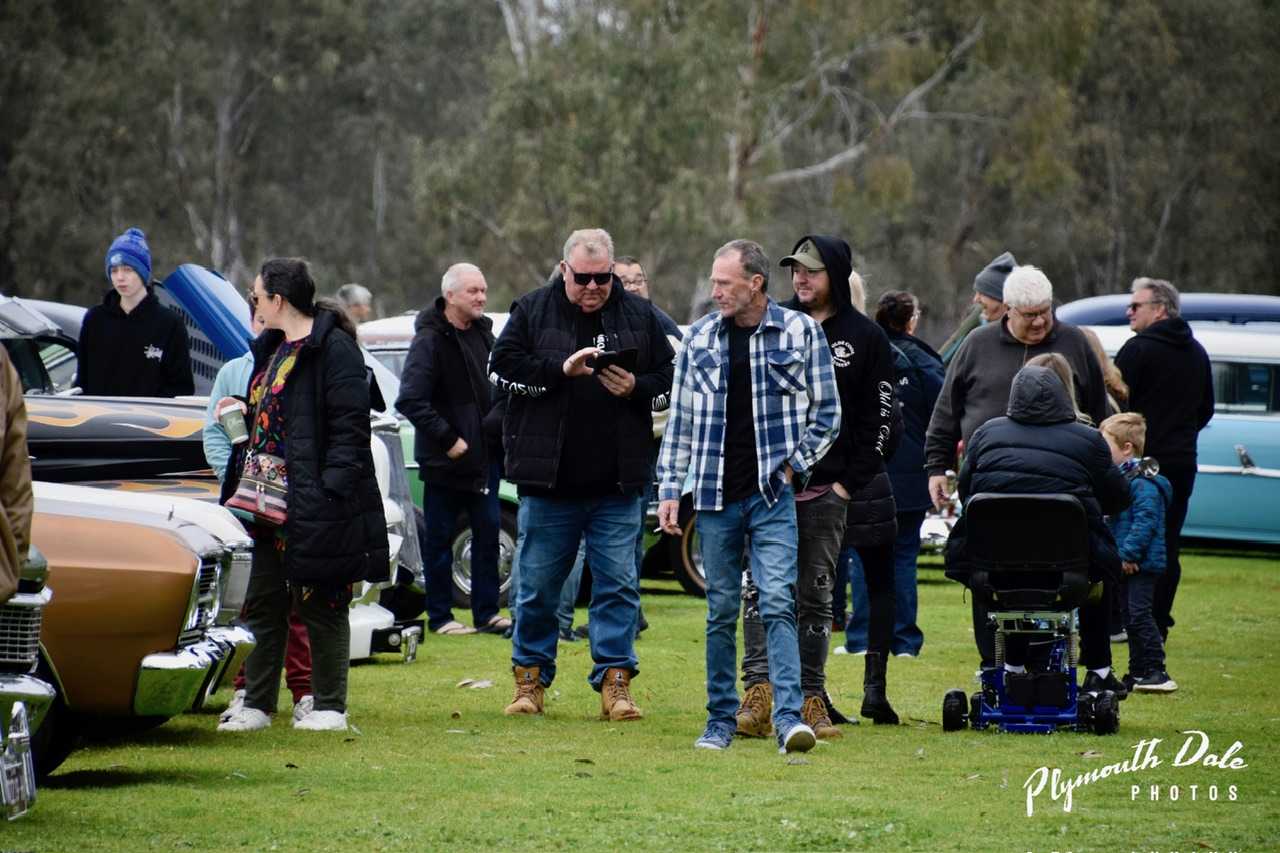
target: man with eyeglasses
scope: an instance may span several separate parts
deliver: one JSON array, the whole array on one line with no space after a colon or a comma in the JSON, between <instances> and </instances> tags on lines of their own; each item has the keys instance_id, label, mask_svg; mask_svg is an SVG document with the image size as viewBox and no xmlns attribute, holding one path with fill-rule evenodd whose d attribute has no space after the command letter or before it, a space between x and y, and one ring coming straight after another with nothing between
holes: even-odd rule
<instances>
[{"instance_id":1,"label":"man with eyeglasses","mask_svg":"<svg viewBox=\"0 0 1280 853\"><path fill-rule=\"evenodd\" d=\"M947 369L944 384L934 408L924 443L930 498L939 510L948 497L946 470L957 469L957 446L967 444L974 431L988 420L1006 415L1013 377L1032 358L1043 353L1061 353L1073 370L1076 406L1096 424L1106 417L1106 394L1101 369L1085 335L1077 327L1054 318L1052 283L1040 269L1022 264L1011 271L1003 284L1003 300L1008 310L1002 320L979 327L967 336ZM1110 644L1094 649L1091 642L1089 661L1093 665L1084 682L1084 690L1113 689L1119 696L1126 693L1124 686L1110 670ZM974 632L984 669L995 666L994 633L985 616L985 610L974 596ZM1099 609L1090 609L1081 619L1092 619ZM1104 601L1101 613L1110 612Z\"/></svg>"},{"instance_id":2,"label":"man with eyeglasses","mask_svg":"<svg viewBox=\"0 0 1280 853\"><path fill-rule=\"evenodd\" d=\"M611 236L603 229L583 229L571 233L551 281L517 300L490 356L490 380L510 395L503 427L507 479L519 486L519 526L523 533L512 658L516 694L504 712L509 715L542 714L544 691L555 677L558 633L557 604L582 538L593 577L589 640L594 664L588 681L601 695L601 718L618 722L642 717L630 694L629 683L639 670L633 640L639 605L639 582L633 547L644 509L643 496L650 483L649 451L653 409L668 406L674 353L649 302L625 291L614 272L614 251Z\"/></svg>"},{"instance_id":3,"label":"man with eyeglasses","mask_svg":"<svg viewBox=\"0 0 1280 853\"><path fill-rule=\"evenodd\" d=\"M1211 364L1204 347L1195 339L1189 324L1180 317L1179 291L1169 281L1140 277L1132 283L1132 300L1127 309L1130 328L1136 333L1117 353L1115 361L1130 389L1129 410L1143 414L1147 422L1146 453L1160 463L1160 472L1172 486L1172 500L1166 511L1166 569L1157 582L1152 606L1157 625L1165 638L1174 621L1170 613L1180 578L1180 536L1197 472L1197 436L1214 415L1214 396Z\"/></svg>"}]
</instances>

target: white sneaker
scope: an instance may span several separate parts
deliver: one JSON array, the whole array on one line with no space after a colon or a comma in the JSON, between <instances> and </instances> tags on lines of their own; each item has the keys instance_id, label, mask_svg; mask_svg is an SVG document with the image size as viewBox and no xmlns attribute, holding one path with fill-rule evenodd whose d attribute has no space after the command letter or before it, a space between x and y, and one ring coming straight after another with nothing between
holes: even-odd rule
<instances>
[{"instance_id":1,"label":"white sneaker","mask_svg":"<svg viewBox=\"0 0 1280 853\"><path fill-rule=\"evenodd\" d=\"M309 694L303 696L294 706L292 717L295 722L300 720L309 714L314 710L314 697Z\"/></svg>"},{"instance_id":2,"label":"white sneaker","mask_svg":"<svg viewBox=\"0 0 1280 853\"><path fill-rule=\"evenodd\" d=\"M314 710L300 719L296 719L292 725L296 729L315 731L346 731L348 727L346 712L328 711L323 710L319 711Z\"/></svg>"},{"instance_id":3,"label":"white sneaker","mask_svg":"<svg viewBox=\"0 0 1280 853\"><path fill-rule=\"evenodd\" d=\"M268 728L271 724L271 717L259 709L247 707L242 707L228 719L218 725L217 731L224 732L241 732L254 731Z\"/></svg>"},{"instance_id":4,"label":"white sneaker","mask_svg":"<svg viewBox=\"0 0 1280 853\"><path fill-rule=\"evenodd\" d=\"M242 688L234 692L233 697L228 706L220 715L219 722L226 722L238 713L243 708L246 691Z\"/></svg>"},{"instance_id":5,"label":"white sneaker","mask_svg":"<svg viewBox=\"0 0 1280 853\"><path fill-rule=\"evenodd\" d=\"M783 739L779 749L779 753L786 754L794 752L806 752L813 748L817 742L815 734L811 727L803 723L797 723L790 728Z\"/></svg>"}]
</instances>

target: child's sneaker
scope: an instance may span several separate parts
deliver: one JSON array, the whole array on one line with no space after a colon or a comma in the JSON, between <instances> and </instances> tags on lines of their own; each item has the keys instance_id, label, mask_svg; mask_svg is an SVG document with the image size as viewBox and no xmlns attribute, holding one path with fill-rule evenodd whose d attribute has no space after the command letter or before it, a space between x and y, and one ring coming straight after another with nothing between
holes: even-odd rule
<instances>
[{"instance_id":1,"label":"child's sneaker","mask_svg":"<svg viewBox=\"0 0 1280 853\"><path fill-rule=\"evenodd\" d=\"M1115 676L1114 671L1108 673L1105 679L1090 670L1086 675L1081 688L1081 692L1096 693L1105 690L1112 690L1120 701L1126 699L1129 691L1123 682Z\"/></svg>"},{"instance_id":2,"label":"child's sneaker","mask_svg":"<svg viewBox=\"0 0 1280 853\"><path fill-rule=\"evenodd\" d=\"M1177 684L1164 670L1153 672L1135 680L1133 689L1138 692L1165 693L1170 693L1177 690Z\"/></svg>"}]
</instances>

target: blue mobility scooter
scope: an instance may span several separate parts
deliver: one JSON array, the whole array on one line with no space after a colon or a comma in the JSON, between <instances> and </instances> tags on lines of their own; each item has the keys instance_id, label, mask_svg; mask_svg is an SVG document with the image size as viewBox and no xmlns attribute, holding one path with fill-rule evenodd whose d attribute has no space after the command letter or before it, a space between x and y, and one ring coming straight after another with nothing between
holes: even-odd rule
<instances>
[{"instance_id":1,"label":"blue mobility scooter","mask_svg":"<svg viewBox=\"0 0 1280 853\"><path fill-rule=\"evenodd\" d=\"M1090 546L1088 525L1083 505L1072 495L1011 495L984 493L973 495L965 508L965 557L970 569L969 587L987 606L995 631L995 667L981 672L981 690L967 698L962 690L949 690L943 701L943 730L956 731L968 725L980 730L992 726L1011 732L1047 733L1062 729L1112 734L1119 726L1119 699L1112 690L1086 694L1076 686L1079 639L1077 609L1094 591L1089 579ZM1026 665L1026 673L1009 673L1004 666L1006 661Z\"/></svg>"}]
</instances>

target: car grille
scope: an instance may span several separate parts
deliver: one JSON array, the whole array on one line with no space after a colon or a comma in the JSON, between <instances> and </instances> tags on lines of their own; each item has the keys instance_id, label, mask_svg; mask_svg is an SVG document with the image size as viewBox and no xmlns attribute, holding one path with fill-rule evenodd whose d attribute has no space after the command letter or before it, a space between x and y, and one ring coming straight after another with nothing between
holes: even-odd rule
<instances>
[{"instance_id":1,"label":"car grille","mask_svg":"<svg viewBox=\"0 0 1280 853\"><path fill-rule=\"evenodd\" d=\"M199 569L199 576L197 582L197 602L198 616L194 623L194 627L184 631L179 636L179 646L201 641L209 627L214 624L218 598L219 554L202 557Z\"/></svg>"},{"instance_id":2,"label":"car grille","mask_svg":"<svg viewBox=\"0 0 1280 853\"><path fill-rule=\"evenodd\" d=\"M0 665L7 667L17 666L28 669L37 663L43 607L7 604L0 607Z\"/></svg>"}]
</instances>

